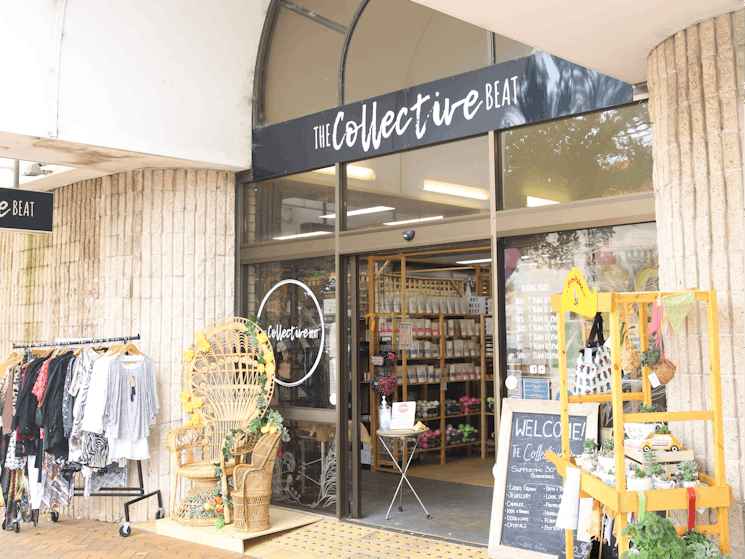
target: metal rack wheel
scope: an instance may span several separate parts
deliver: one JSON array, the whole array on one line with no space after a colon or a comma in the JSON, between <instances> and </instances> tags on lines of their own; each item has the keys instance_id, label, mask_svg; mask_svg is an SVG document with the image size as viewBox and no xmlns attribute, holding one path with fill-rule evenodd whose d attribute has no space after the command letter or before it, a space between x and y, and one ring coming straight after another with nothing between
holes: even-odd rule
<instances>
[{"instance_id":1,"label":"metal rack wheel","mask_svg":"<svg viewBox=\"0 0 745 559\"><path fill-rule=\"evenodd\" d=\"M51 511L51 519L53 522L57 522L59 519L59 513L56 511Z\"/></svg>"},{"instance_id":2,"label":"metal rack wheel","mask_svg":"<svg viewBox=\"0 0 745 559\"><path fill-rule=\"evenodd\" d=\"M20 529L19 523L17 522L13 522L13 529L15 533L18 533Z\"/></svg>"},{"instance_id":3,"label":"metal rack wheel","mask_svg":"<svg viewBox=\"0 0 745 559\"><path fill-rule=\"evenodd\" d=\"M164 509L162 508L158 508L155 515L155 520L164 518Z\"/></svg>"},{"instance_id":4,"label":"metal rack wheel","mask_svg":"<svg viewBox=\"0 0 745 559\"><path fill-rule=\"evenodd\" d=\"M120 535L121 536L125 538L131 535L131 528L127 525L120 527L119 533Z\"/></svg>"}]
</instances>

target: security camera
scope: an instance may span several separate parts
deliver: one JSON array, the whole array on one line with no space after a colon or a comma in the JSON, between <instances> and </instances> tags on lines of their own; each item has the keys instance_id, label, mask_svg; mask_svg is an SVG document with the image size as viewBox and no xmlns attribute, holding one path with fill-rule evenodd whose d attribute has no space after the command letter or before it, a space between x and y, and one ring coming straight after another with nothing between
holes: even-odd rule
<instances>
[{"instance_id":1,"label":"security camera","mask_svg":"<svg viewBox=\"0 0 745 559\"><path fill-rule=\"evenodd\" d=\"M413 239L415 235L415 231L411 230L408 230L403 232L403 236L404 240L409 241L413 240Z\"/></svg>"}]
</instances>

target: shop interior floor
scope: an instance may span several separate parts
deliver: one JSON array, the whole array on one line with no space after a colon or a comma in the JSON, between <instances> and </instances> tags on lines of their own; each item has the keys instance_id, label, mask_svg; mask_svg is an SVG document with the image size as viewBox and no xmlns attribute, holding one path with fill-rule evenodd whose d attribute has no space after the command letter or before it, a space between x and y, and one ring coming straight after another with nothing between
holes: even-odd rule
<instances>
[{"instance_id":1,"label":"shop interior floor","mask_svg":"<svg viewBox=\"0 0 745 559\"><path fill-rule=\"evenodd\" d=\"M403 512L398 511L398 497L391 510L389 520L385 520L385 515L400 479L400 475L362 470L362 517L360 521L368 524L435 536L478 544L488 544L489 527L493 492L480 486L415 477L409 477L410 481L432 518L428 519L414 496L404 482Z\"/></svg>"},{"instance_id":2,"label":"shop interior floor","mask_svg":"<svg viewBox=\"0 0 745 559\"><path fill-rule=\"evenodd\" d=\"M494 477L492 470L496 460L492 457L484 459L477 457L450 460L444 465L432 463L419 465L412 464L408 472L408 476L444 481L448 481L486 487L494 487Z\"/></svg>"}]
</instances>

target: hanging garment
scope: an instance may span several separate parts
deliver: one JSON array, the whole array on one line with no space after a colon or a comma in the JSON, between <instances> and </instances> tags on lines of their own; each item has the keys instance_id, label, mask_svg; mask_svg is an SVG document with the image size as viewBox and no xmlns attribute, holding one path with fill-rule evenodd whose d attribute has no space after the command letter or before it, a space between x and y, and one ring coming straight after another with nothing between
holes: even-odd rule
<instances>
[{"instance_id":1,"label":"hanging garment","mask_svg":"<svg viewBox=\"0 0 745 559\"><path fill-rule=\"evenodd\" d=\"M53 359L48 376L46 391L41 405L42 419L42 424L44 432L43 442L43 449L54 456L67 458L69 453L68 440L64 435L63 414L64 384L68 368L74 357L72 352Z\"/></svg>"},{"instance_id":2,"label":"hanging garment","mask_svg":"<svg viewBox=\"0 0 745 559\"><path fill-rule=\"evenodd\" d=\"M62 408L64 437L69 439L71 433L74 420L74 409L75 397L71 391L73 376L79 361L81 357L76 357L69 362L65 377Z\"/></svg>"},{"instance_id":3,"label":"hanging garment","mask_svg":"<svg viewBox=\"0 0 745 559\"><path fill-rule=\"evenodd\" d=\"M36 410L38 407L38 400L32 391L38 376L42 368L46 361L45 359L36 359L30 363L26 368L20 391L17 399L15 415L13 419L12 428L17 430L17 443L25 439L23 438L39 438L39 429L36 425Z\"/></svg>"},{"instance_id":4,"label":"hanging garment","mask_svg":"<svg viewBox=\"0 0 745 559\"><path fill-rule=\"evenodd\" d=\"M73 473L64 473L61 466L50 456L46 454L42 474L42 495L41 504L42 508L52 510L57 510L62 506L69 506L72 499L74 490Z\"/></svg>"},{"instance_id":5,"label":"hanging garment","mask_svg":"<svg viewBox=\"0 0 745 559\"><path fill-rule=\"evenodd\" d=\"M111 360L109 366L108 396L105 411L106 433L109 445L109 460L113 461L123 458L133 460L149 459L149 447L147 438L150 434L149 423L155 416L159 408L154 362L150 357L144 355L141 361L133 363L120 359Z\"/></svg>"},{"instance_id":6,"label":"hanging garment","mask_svg":"<svg viewBox=\"0 0 745 559\"><path fill-rule=\"evenodd\" d=\"M79 357L76 368L71 384L70 394L76 397L73 408L73 413L74 419L71 434L69 440L69 461L80 461L83 444L83 434L82 425L87 403L87 396L93 369L94 359L99 355L93 350L88 348L83 350Z\"/></svg>"},{"instance_id":7,"label":"hanging garment","mask_svg":"<svg viewBox=\"0 0 745 559\"><path fill-rule=\"evenodd\" d=\"M94 361L88 385L85 408L81 425L81 430L93 433L104 433L104 415L108 394L108 373L109 363L114 359L107 355L103 355Z\"/></svg>"}]
</instances>

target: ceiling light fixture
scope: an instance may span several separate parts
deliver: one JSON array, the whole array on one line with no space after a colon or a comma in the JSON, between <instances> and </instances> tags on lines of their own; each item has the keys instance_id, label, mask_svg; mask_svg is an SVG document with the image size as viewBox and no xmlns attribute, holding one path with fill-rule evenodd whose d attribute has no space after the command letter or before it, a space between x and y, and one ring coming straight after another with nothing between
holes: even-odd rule
<instances>
[{"instance_id":1,"label":"ceiling light fixture","mask_svg":"<svg viewBox=\"0 0 745 559\"><path fill-rule=\"evenodd\" d=\"M489 200L489 192L485 190L478 188L462 185L430 180L424 180L424 184L423 189L426 191L449 195L481 200Z\"/></svg>"},{"instance_id":2,"label":"ceiling light fixture","mask_svg":"<svg viewBox=\"0 0 745 559\"><path fill-rule=\"evenodd\" d=\"M435 216L415 219L403 220L401 221L387 222L383 224L389 226L398 225L402 225L416 223L431 221L443 219L445 217L441 215L439 216Z\"/></svg>"},{"instance_id":3,"label":"ceiling light fixture","mask_svg":"<svg viewBox=\"0 0 745 559\"><path fill-rule=\"evenodd\" d=\"M347 165L347 177L367 181L375 181L375 170L359 166L351 165ZM315 172L330 175L335 175L335 166L332 166L316 170Z\"/></svg>"},{"instance_id":4,"label":"ceiling light fixture","mask_svg":"<svg viewBox=\"0 0 745 559\"><path fill-rule=\"evenodd\" d=\"M373 206L375 207L364 208L356 210L348 211L347 216L351 216L368 214L381 212L388 211L393 211L396 209L394 207L382 206ZM333 219L336 217L335 213L320 216L321 219Z\"/></svg>"},{"instance_id":5,"label":"ceiling light fixture","mask_svg":"<svg viewBox=\"0 0 745 559\"><path fill-rule=\"evenodd\" d=\"M527 207L536 207L557 204L560 202L539 197L527 196Z\"/></svg>"},{"instance_id":6,"label":"ceiling light fixture","mask_svg":"<svg viewBox=\"0 0 745 559\"><path fill-rule=\"evenodd\" d=\"M462 261L457 261L457 264L467 265L468 264L476 264L491 263L492 259L490 258L485 258L483 259L478 259Z\"/></svg>"},{"instance_id":7,"label":"ceiling light fixture","mask_svg":"<svg viewBox=\"0 0 745 559\"><path fill-rule=\"evenodd\" d=\"M305 237L308 237L333 234L329 231L312 231L314 232L296 234L277 237L274 237L273 240L287 240Z\"/></svg>"}]
</instances>

